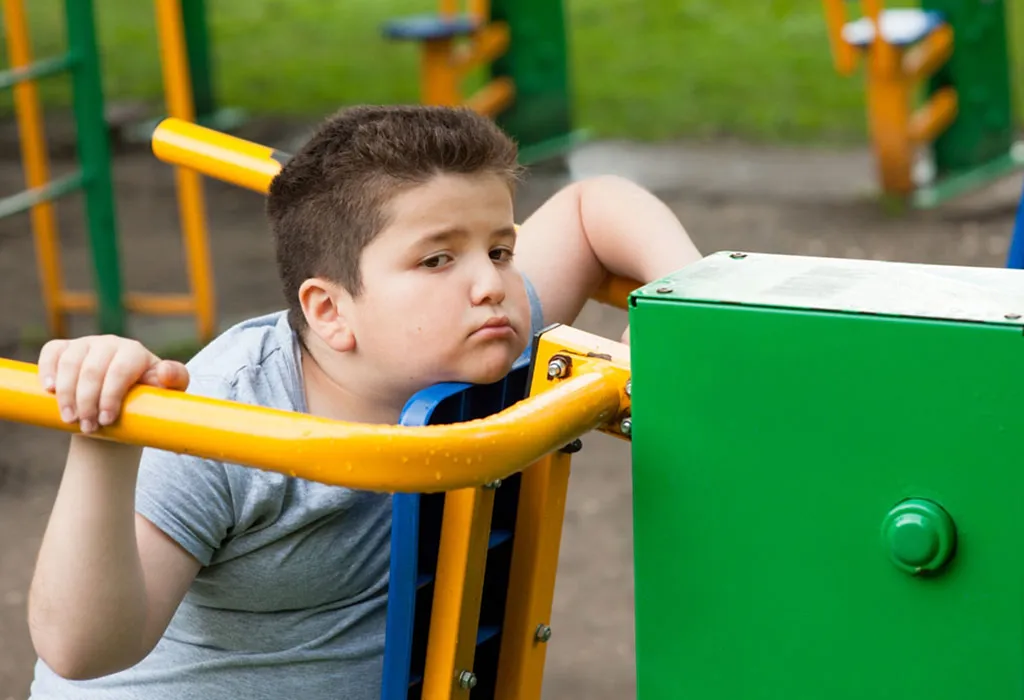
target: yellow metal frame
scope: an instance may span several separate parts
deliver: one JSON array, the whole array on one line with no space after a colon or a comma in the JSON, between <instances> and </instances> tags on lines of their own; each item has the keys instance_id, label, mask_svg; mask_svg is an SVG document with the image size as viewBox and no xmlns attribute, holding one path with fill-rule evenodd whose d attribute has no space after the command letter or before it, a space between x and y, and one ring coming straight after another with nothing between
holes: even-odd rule
<instances>
[{"instance_id":1,"label":"yellow metal frame","mask_svg":"<svg viewBox=\"0 0 1024 700\"><path fill-rule=\"evenodd\" d=\"M883 192L905 197L914 191L912 169L915 147L934 141L957 117L958 95L952 87L937 92L923 105L914 111L913 103L917 86L945 63L953 53L954 39L952 28L945 24L915 45L905 48L893 45L885 40L880 29L880 19L884 9L882 0L861 0L863 15L873 23L875 29L873 43L866 49L868 122ZM855 72L859 52L842 38L842 30L847 20L846 9L847 0L823 0L831 50L835 68L841 75L848 76Z\"/></svg>"},{"instance_id":2,"label":"yellow metal frame","mask_svg":"<svg viewBox=\"0 0 1024 700\"><path fill-rule=\"evenodd\" d=\"M127 393L121 420L96 432L96 437L241 464L327 484L365 490L427 493L467 488L508 477L552 450L609 421L620 411L619 373L605 362L559 385L549 393L518 404L484 420L424 428L342 422L138 385ZM0 358L0 419L76 433L79 426L62 422L54 396L41 389L37 365Z\"/></svg>"},{"instance_id":3,"label":"yellow metal frame","mask_svg":"<svg viewBox=\"0 0 1024 700\"><path fill-rule=\"evenodd\" d=\"M515 98L515 84L507 77L492 78L471 95L465 95L462 86L467 76L475 69L488 64L506 53L510 42L510 30L507 23L490 21L490 0L469 0L465 12L479 22L479 28L464 39L447 38L423 40L421 44L421 100L423 104L446 106L466 106L483 115L493 118L509 107ZM459 12L458 0L441 0L438 12L443 16L453 16Z\"/></svg>"},{"instance_id":4,"label":"yellow metal frame","mask_svg":"<svg viewBox=\"0 0 1024 700\"><path fill-rule=\"evenodd\" d=\"M35 244L38 273L48 326L51 334L61 336L66 334L63 273L62 275L59 235L54 204L47 199L34 205L29 212ZM50 175L44 123L36 83L32 79L14 85L12 89L26 186L29 190L42 188L50 182ZM9 65L13 69L27 69L33 62L32 48L23 0L3 0L3 17Z\"/></svg>"},{"instance_id":5,"label":"yellow metal frame","mask_svg":"<svg viewBox=\"0 0 1024 700\"><path fill-rule=\"evenodd\" d=\"M180 222L191 295L187 298L189 309L195 315L199 337L205 343L216 335L216 304L206 222L206 212L202 181L199 173L186 167L176 167L175 172ZM168 114L172 117L191 122L195 122L195 109L180 0L155 0L155 5L162 73ZM168 308L167 313L182 312ZM157 310L150 313L161 313Z\"/></svg>"}]
</instances>

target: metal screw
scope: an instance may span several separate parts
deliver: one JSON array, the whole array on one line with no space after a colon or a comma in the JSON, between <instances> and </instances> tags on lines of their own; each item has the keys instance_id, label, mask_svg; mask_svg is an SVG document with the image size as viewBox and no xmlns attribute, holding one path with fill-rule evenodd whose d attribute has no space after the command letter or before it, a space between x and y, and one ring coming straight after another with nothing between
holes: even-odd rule
<instances>
[{"instance_id":1,"label":"metal screw","mask_svg":"<svg viewBox=\"0 0 1024 700\"><path fill-rule=\"evenodd\" d=\"M623 435L627 436L631 436L632 422L630 417L625 417L627 418L623 418L620 424L620 430Z\"/></svg>"},{"instance_id":2,"label":"metal screw","mask_svg":"<svg viewBox=\"0 0 1024 700\"><path fill-rule=\"evenodd\" d=\"M627 396L631 396L631 379L630 379L626 381L625 389L625 393Z\"/></svg>"},{"instance_id":3,"label":"metal screw","mask_svg":"<svg viewBox=\"0 0 1024 700\"><path fill-rule=\"evenodd\" d=\"M734 259L743 259L747 257L746 253L735 252L735 253L730 254L729 258Z\"/></svg>"},{"instance_id":4,"label":"metal screw","mask_svg":"<svg viewBox=\"0 0 1024 700\"><path fill-rule=\"evenodd\" d=\"M497 479L490 482L484 483L484 488L489 489L495 489L499 488L502 484L502 479Z\"/></svg>"},{"instance_id":5,"label":"metal screw","mask_svg":"<svg viewBox=\"0 0 1024 700\"><path fill-rule=\"evenodd\" d=\"M568 375L569 371L569 363L567 359L561 356L555 356L549 363L547 373L549 379L562 378Z\"/></svg>"},{"instance_id":6,"label":"metal screw","mask_svg":"<svg viewBox=\"0 0 1024 700\"><path fill-rule=\"evenodd\" d=\"M458 680L460 687L464 689L471 689L475 687L477 683L477 678L473 672L465 670L460 672Z\"/></svg>"},{"instance_id":7,"label":"metal screw","mask_svg":"<svg viewBox=\"0 0 1024 700\"><path fill-rule=\"evenodd\" d=\"M659 294L667 294L672 292L674 288L668 286L657 287L656 292Z\"/></svg>"},{"instance_id":8,"label":"metal screw","mask_svg":"<svg viewBox=\"0 0 1024 700\"><path fill-rule=\"evenodd\" d=\"M542 624L538 626L535 635L535 639L540 642L545 643L551 639L552 633L552 629L546 625Z\"/></svg>"},{"instance_id":9,"label":"metal screw","mask_svg":"<svg viewBox=\"0 0 1024 700\"><path fill-rule=\"evenodd\" d=\"M1016 320L1021 318L1021 314L1013 313L1008 313L1004 315L1004 318L1008 320Z\"/></svg>"}]
</instances>

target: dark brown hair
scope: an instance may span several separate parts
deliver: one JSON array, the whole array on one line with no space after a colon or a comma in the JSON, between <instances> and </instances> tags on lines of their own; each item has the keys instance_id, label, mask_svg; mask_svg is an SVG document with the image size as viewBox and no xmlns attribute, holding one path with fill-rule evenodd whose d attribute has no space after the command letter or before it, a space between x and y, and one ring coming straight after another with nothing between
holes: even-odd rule
<instances>
[{"instance_id":1,"label":"dark brown hair","mask_svg":"<svg viewBox=\"0 0 1024 700\"><path fill-rule=\"evenodd\" d=\"M267 201L267 212L275 241L278 270L287 302L291 327L301 333L306 325L297 294L302 282L313 277L324 277L344 286L354 296L361 291L360 261L363 250L388 223L387 205L395 195L440 173L472 174L494 173L506 177L512 188L519 173L516 144L492 121L468 109L403 105L395 106L361 106L341 110L324 121L300 150L286 163L270 185Z\"/></svg>"}]
</instances>

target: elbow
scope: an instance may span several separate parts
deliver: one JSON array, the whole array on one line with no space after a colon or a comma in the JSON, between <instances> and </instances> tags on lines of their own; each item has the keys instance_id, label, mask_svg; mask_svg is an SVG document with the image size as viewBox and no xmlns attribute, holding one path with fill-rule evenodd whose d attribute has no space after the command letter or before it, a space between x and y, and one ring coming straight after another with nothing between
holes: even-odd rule
<instances>
[{"instance_id":1,"label":"elbow","mask_svg":"<svg viewBox=\"0 0 1024 700\"><path fill-rule=\"evenodd\" d=\"M125 663L113 658L105 658L100 653L78 649L62 648L48 648L37 645L36 649L39 657L54 674L68 681L86 681L104 677L124 670L134 665L135 661Z\"/></svg>"},{"instance_id":2,"label":"elbow","mask_svg":"<svg viewBox=\"0 0 1024 700\"><path fill-rule=\"evenodd\" d=\"M104 640L96 636L81 637L66 629L50 629L43 631L30 623L30 633L34 649L39 658L53 673L66 680L73 681L84 681L96 679L122 671L138 663L142 659L135 653L128 653L123 649L116 649L104 644Z\"/></svg>"}]
</instances>

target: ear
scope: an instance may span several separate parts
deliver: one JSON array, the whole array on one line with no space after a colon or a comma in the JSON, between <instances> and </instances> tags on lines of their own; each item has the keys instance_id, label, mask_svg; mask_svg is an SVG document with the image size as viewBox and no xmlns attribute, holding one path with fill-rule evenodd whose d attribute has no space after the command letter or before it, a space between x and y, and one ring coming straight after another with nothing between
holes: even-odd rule
<instances>
[{"instance_id":1,"label":"ear","mask_svg":"<svg viewBox=\"0 0 1024 700\"><path fill-rule=\"evenodd\" d=\"M351 309L351 295L340 285L322 278L312 278L306 280L300 287L298 294L300 304L310 330L323 340L328 346L339 352L348 352L356 347L356 339L346 311Z\"/></svg>"}]
</instances>

